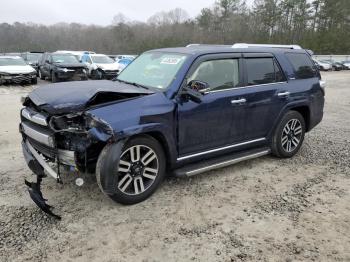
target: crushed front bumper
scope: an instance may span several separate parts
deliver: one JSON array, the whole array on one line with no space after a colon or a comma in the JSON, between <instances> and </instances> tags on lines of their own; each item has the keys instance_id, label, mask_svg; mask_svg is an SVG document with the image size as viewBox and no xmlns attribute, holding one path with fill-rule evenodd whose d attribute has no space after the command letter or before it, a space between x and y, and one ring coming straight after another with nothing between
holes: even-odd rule
<instances>
[{"instance_id":1,"label":"crushed front bumper","mask_svg":"<svg viewBox=\"0 0 350 262\"><path fill-rule=\"evenodd\" d=\"M46 203L47 199L44 198L41 191L41 186L42 178L48 174L54 178L59 182L59 176L46 162L44 158L40 155L38 153L27 140L22 142L22 148L24 157L26 162L28 166L33 172L33 173L37 175L37 182L29 182L25 179L25 183L28 187L28 191L31 198L38 207L46 213L52 216L57 219L62 219L59 215L53 213L51 208L54 208Z\"/></svg>"},{"instance_id":2,"label":"crushed front bumper","mask_svg":"<svg viewBox=\"0 0 350 262\"><path fill-rule=\"evenodd\" d=\"M16 84L25 83L23 82L29 83L34 79L37 77L36 74L7 74L5 75L0 75L0 83L12 83Z\"/></svg>"}]
</instances>

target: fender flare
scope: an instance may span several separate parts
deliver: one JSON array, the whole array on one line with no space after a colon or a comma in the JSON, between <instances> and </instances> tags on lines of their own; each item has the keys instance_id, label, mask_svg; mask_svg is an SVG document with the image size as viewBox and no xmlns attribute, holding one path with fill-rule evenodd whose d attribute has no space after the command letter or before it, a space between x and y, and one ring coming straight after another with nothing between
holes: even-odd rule
<instances>
[{"instance_id":1,"label":"fender flare","mask_svg":"<svg viewBox=\"0 0 350 262\"><path fill-rule=\"evenodd\" d=\"M305 100L296 101L286 104L280 112L273 125L269 133L268 137L271 138L276 128L280 122L283 116L290 110L296 107L300 107L304 106L309 108L310 111L310 103L309 101L305 99Z\"/></svg>"}]
</instances>

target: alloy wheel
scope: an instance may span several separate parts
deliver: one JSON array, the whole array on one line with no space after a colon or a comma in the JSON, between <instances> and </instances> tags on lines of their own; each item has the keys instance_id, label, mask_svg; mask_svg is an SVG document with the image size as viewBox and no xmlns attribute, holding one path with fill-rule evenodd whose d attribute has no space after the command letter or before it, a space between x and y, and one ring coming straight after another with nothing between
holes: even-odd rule
<instances>
[{"instance_id":1,"label":"alloy wheel","mask_svg":"<svg viewBox=\"0 0 350 262\"><path fill-rule=\"evenodd\" d=\"M147 146L143 145L136 145L128 148L123 152L121 156L119 161L118 174L119 177L118 182L118 189L125 194L130 195L138 195L144 192L151 187L157 176L159 172L159 161L157 156L154 150Z\"/></svg>"},{"instance_id":2,"label":"alloy wheel","mask_svg":"<svg viewBox=\"0 0 350 262\"><path fill-rule=\"evenodd\" d=\"M281 139L282 147L285 151L289 153L294 151L299 145L302 138L303 133L302 126L301 122L297 119L292 119L287 122L287 123L283 129Z\"/></svg>"}]
</instances>

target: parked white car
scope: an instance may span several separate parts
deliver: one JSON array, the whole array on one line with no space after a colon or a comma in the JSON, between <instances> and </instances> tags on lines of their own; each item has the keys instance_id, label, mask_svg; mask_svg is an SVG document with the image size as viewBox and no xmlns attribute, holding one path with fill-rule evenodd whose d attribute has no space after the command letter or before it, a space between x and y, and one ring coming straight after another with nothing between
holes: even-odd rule
<instances>
[{"instance_id":1,"label":"parked white car","mask_svg":"<svg viewBox=\"0 0 350 262\"><path fill-rule=\"evenodd\" d=\"M348 61L345 61L339 62L343 65L344 69L349 70L350 70L350 61L346 60Z\"/></svg>"},{"instance_id":2,"label":"parked white car","mask_svg":"<svg viewBox=\"0 0 350 262\"><path fill-rule=\"evenodd\" d=\"M117 76L120 70L119 66L120 65L111 58L106 55L102 54L84 54L82 57L82 62L86 64L89 70L89 76L94 79L111 79Z\"/></svg>"},{"instance_id":3,"label":"parked white car","mask_svg":"<svg viewBox=\"0 0 350 262\"><path fill-rule=\"evenodd\" d=\"M37 84L37 73L35 69L24 61L24 59L18 56L0 56L0 84L9 83L19 84L26 83Z\"/></svg>"},{"instance_id":4,"label":"parked white car","mask_svg":"<svg viewBox=\"0 0 350 262\"><path fill-rule=\"evenodd\" d=\"M313 61L319 66L319 70L324 71L331 71L332 69L332 64L317 60L313 58Z\"/></svg>"}]
</instances>

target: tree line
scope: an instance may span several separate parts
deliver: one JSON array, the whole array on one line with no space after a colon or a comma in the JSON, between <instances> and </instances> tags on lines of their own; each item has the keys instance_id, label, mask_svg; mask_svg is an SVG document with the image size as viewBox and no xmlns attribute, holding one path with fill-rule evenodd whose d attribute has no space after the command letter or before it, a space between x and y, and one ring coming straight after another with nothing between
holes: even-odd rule
<instances>
[{"instance_id":1,"label":"tree line","mask_svg":"<svg viewBox=\"0 0 350 262\"><path fill-rule=\"evenodd\" d=\"M319 54L350 54L350 0L255 0L252 6L248 6L245 0L217 0L211 7L203 8L198 16L190 19L186 11L179 8L166 12L157 13L150 17L146 22L132 21L121 14L116 15L109 26L86 25L75 23L61 23L53 25L47 25L17 22L12 24L0 23L0 52L37 51L76 50L90 50L108 54L131 53L137 54L150 49L175 46L184 46L190 43L231 44L239 42L254 43L298 44Z\"/></svg>"}]
</instances>

